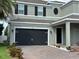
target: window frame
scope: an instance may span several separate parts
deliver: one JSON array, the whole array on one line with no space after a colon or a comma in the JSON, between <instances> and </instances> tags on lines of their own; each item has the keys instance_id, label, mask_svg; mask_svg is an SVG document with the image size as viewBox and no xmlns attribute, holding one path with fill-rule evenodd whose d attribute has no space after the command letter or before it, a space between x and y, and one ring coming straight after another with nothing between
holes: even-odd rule
<instances>
[{"instance_id":1,"label":"window frame","mask_svg":"<svg viewBox=\"0 0 79 59\"><path fill-rule=\"evenodd\" d=\"M43 6L38 6L38 10L37 15L39 16L43 16ZM40 13L41 13L41 14L40 15Z\"/></svg>"},{"instance_id":2,"label":"window frame","mask_svg":"<svg viewBox=\"0 0 79 59\"><path fill-rule=\"evenodd\" d=\"M20 14L24 15L24 4L20 3L18 5L18 14ZM23 13L20 12L21 10L22 12Z\"/></svg>"}]
</instances>

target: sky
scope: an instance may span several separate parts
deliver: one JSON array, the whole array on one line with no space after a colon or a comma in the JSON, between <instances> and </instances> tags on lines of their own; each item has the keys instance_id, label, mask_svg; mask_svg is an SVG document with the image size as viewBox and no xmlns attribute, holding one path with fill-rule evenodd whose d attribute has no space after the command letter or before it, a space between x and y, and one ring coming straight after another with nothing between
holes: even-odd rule
<instances>
[{"instance_id":1,"label":"sky","mask_svg":"<svg viewBox=\"0 0 79 59\"><path fill-rule=\"evenodd\" d=\"M67 2L71 0L50 0L48 0L50 1L60 1ZM49 1L47 0L45 0L47 1Z\"/></svg>"}]
</instances>

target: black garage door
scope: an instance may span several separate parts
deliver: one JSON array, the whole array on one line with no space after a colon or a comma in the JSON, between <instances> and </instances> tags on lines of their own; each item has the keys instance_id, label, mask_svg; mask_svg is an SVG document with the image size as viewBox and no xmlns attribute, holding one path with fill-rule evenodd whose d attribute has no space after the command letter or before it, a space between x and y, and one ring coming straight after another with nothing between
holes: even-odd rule
<instances>
[{"instance_id":1,"label":"black garage door","mask_svg":"<svg viewBox=\"0 0 79 59\"><path fill-rule=\"evenodd\" d=\"M15 35L16 40L15 40L17 45L47 45L47 43L48 39L47 41L48 35L48 30L44 30L36 29L16 29L16 37Z\"/></svg>"}]
</instances>

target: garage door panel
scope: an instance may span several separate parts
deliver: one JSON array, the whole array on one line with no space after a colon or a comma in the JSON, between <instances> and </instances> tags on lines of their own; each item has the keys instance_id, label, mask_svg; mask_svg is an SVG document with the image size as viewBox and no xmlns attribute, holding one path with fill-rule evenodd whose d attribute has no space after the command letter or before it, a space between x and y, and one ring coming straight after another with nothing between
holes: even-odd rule
<instances>
[{"instance_id":1,"label":"garage door panel","mask_svg":"<svg viewBox=\"0 0 79 59\"><path fill-rule=\"evenodd\" d=\"M40 30L36 29L16 29L16 34L15 38L16 36L16 41L17 43L15 44L20 45L47 45L47 38L48 34L46 33L49 31L45 30L42 30L38 29Z\"/></svg>"}]
</instances>

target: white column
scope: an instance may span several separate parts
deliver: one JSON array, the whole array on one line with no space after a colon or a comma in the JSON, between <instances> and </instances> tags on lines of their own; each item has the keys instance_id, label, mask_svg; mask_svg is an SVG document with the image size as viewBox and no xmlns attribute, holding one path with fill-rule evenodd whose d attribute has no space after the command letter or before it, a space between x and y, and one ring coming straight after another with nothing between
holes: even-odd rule
<instances>
[{"instance_id":1,"label":"white column","mask_svg":"<svg viewBox=\"0 0 79 59\"><path fill-rule=\"evenodd\" d=\"M66 22L66 46L70 46L70 22Z\"/></svg>"},{"instance_id":2,"label":"white column","mask_svg":"<svg viewBox=\"0 0 79 59\"><path fill-rule=\"evenodd\" d=\"M11 45L11 25L12 24L8 23L8 37L10 45Z\"/></svg>"},{"instance_id":3,"label":"white column","mask_svg":"<svg viewBox=\"0 0 79 59\"><path fill-rule=\"evenodd\" d=\"M14 25L12 24L10 24L10 44L11 44L15 43L14 34Z\"/></svg>"}]
</instances>

